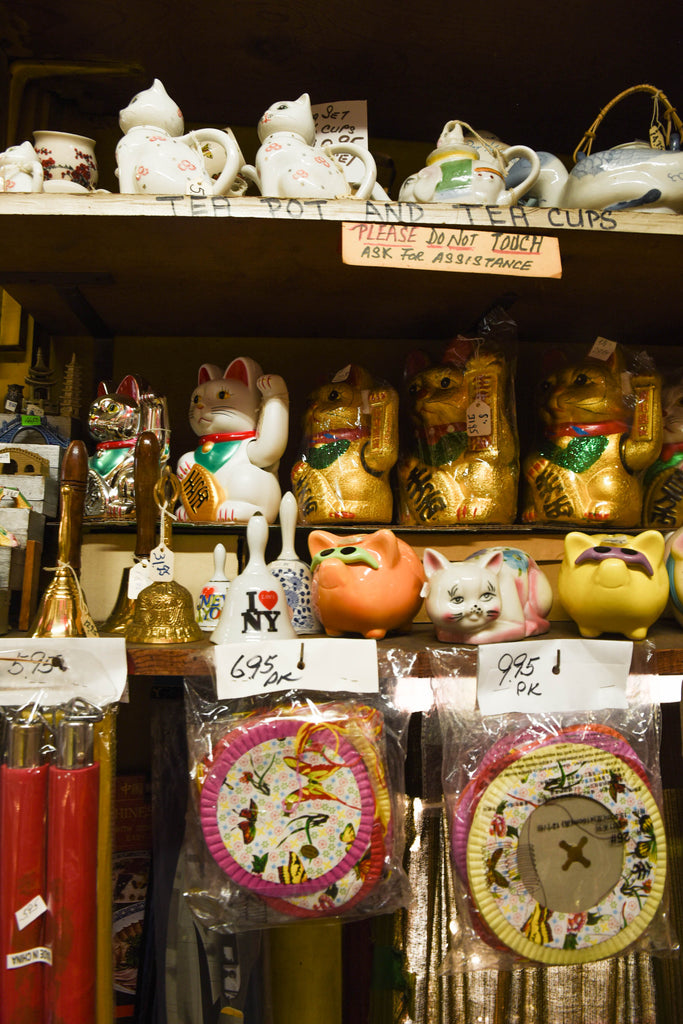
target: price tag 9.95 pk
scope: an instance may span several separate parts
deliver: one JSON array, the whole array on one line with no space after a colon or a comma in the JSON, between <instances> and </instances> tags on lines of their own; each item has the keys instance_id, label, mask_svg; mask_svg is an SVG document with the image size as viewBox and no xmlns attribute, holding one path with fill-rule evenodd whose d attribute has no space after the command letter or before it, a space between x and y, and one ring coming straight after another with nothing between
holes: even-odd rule
<instances>
[{"instance_id":1,"label":"price tag 9.95 pk","mask_svg":"<svg viewBox=\"0 0 683 1024\"><path fill-rule=\"evenodd\" d=\"M632 642L578 639L548 640L533 639L514 643L481 645L478 650L477 693L480 711L484 715L514 712L525 713L591 710L627 707L626 690L632 656Z\"/></svg>"}]
</instances>

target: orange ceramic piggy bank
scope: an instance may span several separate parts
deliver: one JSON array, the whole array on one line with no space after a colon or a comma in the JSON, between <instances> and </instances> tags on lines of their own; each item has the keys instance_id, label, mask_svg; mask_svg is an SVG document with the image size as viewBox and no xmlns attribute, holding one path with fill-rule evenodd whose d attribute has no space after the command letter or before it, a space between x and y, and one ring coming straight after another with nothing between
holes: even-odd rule
<instances>
[{"instance_id":1,"label":"orange ceramic piggy bank","mask_svg":"<svg viewBox=\"0 0 683 1024\"><path fill-rule=\"evenodd\" d=\"M320 530L312 531L308 540L312 561L312 599L315 611L328 635L360 634L366 638L381 639L390 631L407 631L422 604L421 591L425 578L421 561L411 547L387 528L374 533L339 536Z\"/></svg>"}]
</instances>

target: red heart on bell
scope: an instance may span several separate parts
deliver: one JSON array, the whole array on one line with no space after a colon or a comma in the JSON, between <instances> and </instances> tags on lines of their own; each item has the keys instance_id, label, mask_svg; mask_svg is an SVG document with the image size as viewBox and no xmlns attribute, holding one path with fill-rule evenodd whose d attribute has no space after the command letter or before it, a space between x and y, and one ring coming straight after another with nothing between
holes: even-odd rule
<instances>
[{"instance_id":1,"label":"red heart on bell","mask_svg":"<svg viewBox=\"0 0 683 1024\"><path fill-rule=\"evenodd\" d=\"M277 602L278 598L276 591L261 591L258 595L259 601L269 610L273 609Z\"/></svg>"}]
</instances>

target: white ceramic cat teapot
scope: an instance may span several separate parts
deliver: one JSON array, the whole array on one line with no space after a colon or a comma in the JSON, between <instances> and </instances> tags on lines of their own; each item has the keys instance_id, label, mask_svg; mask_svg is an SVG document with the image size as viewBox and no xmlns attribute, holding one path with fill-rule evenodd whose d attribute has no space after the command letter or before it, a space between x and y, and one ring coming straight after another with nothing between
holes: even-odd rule
<instances>
[{"instance_id":1,"label":"white ceramic cat teapot","mask_svg":"<svg viewBox=\"0 0 683 1024\"><path fill-rule=\"evenodd\" d=\"M512 206L534 185L541 169L538 155L526 146L516 145L503 148L493 145L463 121L451 120L444 127L435 148L427 158L425 167L405 180L399 192L399 200L423 203L432 202L445 202L469 205L487 205ZM528 160L529 168L523 179L510 188L506 183L506 167L514 159Z\"/></svg>"},{"instance_id":2,"label":"white ceramic cat teapot","mask_svg":"<svg viewBox=\"0 0 683 1024\"><path fill-rule=\"evenodd\" d=\"M305 93L295 100L275 102L263 115L258 124L258 135L261 145L257 153L255 165L244 165L241 170L242 175L256 185L262 195L275 197L332 199L351 198L362 200L369 198L375 187L377 174L375 160L367 149L351 143L340 143L322 147L315 146L316 133L309 95ZM363 168L363 174L358 188L354 191L340 163L333 158L342 154L348 154L358 158Z\"/></svg>"},{"instance_id":3,"label":"white ceramic cat teapot","mask_svg":"<svg viewBox=\"0 0 683 1024\"><path fill-rule=\"evenodd\" d=\"M234 138L224 130L203 128L184 134L184 121L182 112L168 94L160 81L156 78L151 87L137 94L119 114L119 124L125 135L119 140L115 151L120 192L156 195L223 195L229 192L237 177L242 160L242 154ZM217 179L213 180L204 163L202 144L216 143L226 151L225 164Z\"/></svg>"}]
</instances>

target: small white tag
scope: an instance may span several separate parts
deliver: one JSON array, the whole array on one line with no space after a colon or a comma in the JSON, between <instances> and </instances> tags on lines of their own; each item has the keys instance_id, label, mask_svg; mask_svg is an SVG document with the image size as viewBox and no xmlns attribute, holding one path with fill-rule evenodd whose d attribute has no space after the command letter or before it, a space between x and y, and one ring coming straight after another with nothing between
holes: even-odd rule
<instances>
[{"instance_id":1,"label":"small white tag","mask_svg":"<svg viewBox=\"0 0 683 1024\"><path fill-rule=\"evenodd\" d=\"M134 564L129 573L127 595L130 600L135 600L141 591L154 581L150 568L149 560L144 559Z\"/></svg>"},{"instance_id":2,"label":"small white tag","mask_svg":"<svg viewBox=\"0 0 683 1024\"><path fill-rule=\"evenodd\" d=\"M227 699L293 689L361 693L378 693L379 685L376 640L359 639L314 638L302 639L221 644L214 648L217 699Z\"/></svg>"},{"instance_id":3,"label":"small white tag","mask_svg":"<svg viewBox=\"0 0 683 1024\"><path fill-rule=\"evenodd\" d=\"M201 179L197 179L195 180L189 180L186 185L185 194L194 197L207 197L207 184Z\"/></svg>"},{"instance_id":4,"label":"small white tag","mask_svg":"<svg viewBox=\"0 0 683 1024\"><path fill-rule=\"evenodd\" d=\"M5 411L15 412L17 408L17 403L9 399L5 401Z\"/></svg>"},{"instance_id":5,"label":"small white tag","mask_svg":"<svg viewBox=\"0 0 683 1024\"><path fill-rule=\"evenodd\" d=\"M6 962L6 966L8 970L16 969L36 963L52 964L52 955L50 947L38 947L21 952L7 954Z\"/></svg>"},{"instance_id":6,"label":"small white tag","mask_svg":"<svg viewBox=\"0 0 683 1024\"><path fill-rule=\"evenodd\" d=\"M605 360L609 359L616 348L616 342L606 338L598 336L595 340L588 354L589 357Z\"/></svg>"},{"instance_id":7,"label":"small white tag","mask_svg":"<svg viewBox=\"0 0 683 1024\"><path fill-rule=\"evenodd\" d=\"M4 452L0 452L0 463L6 464L11 462L11 457L10 452L6 451L2 451Z\"/></svg>"},{"instance_id":8,"label":"small white tag","mask_svg":"<svg viewBox=\"0 0 683 1024\"><path fill-rule=\"evenodd\" d=\"M38 918L47 910L47 906L42 897L39 894L21 908L15 912L15 916L18 929L21 931L28 925Z\"/></svg>"},{"instance_id":9,"label":"small white tag","mask_svg":"<svg viewBox=\"0 0 683 1024\"><path fill-rule=\"evenodd\" d=\"M152 550L150 556L149 569L152 582L160 581L167 582L174 579L174 555L172 550L164 544L161 544Z\"/></svg>"},{"instance_id":10,"label":"small white tag","mask_svg":"<svg viewBox=\"0 0 683 1024\"><path fill-rule=\"evenodd\" d=\"M480 710L483 715L513 712L526 713L592 710L628 707L626 691L632 655L633 642L577 639L555 641L551 640L531 639L509 644L481 644L478 649L477 692Z\"/></svg>"},{"instance_id":11,"label":"small white tag","mask_svg":"<svg viewBox=\"0 0 683 1024\"><path fill-rule=\"evenodd\" d=\"M466 414L466 432L469 437L481 437L490 436L491 432L491 411L489 406L483 400L478 398L468 406Z\"/></svg>"}]
</instances>

